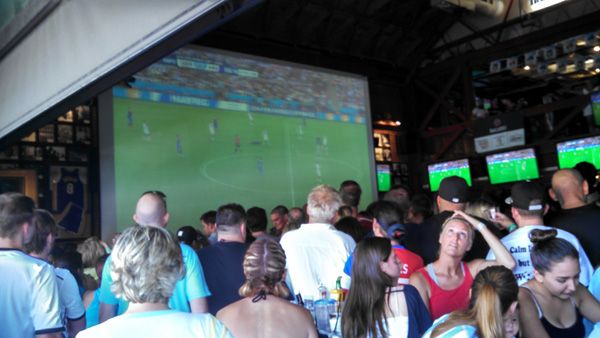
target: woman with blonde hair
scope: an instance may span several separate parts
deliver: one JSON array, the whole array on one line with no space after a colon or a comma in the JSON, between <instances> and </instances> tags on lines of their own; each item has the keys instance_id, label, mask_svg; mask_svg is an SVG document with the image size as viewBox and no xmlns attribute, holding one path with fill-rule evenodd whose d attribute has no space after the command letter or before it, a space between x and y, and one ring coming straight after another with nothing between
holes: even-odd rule
<instances>
[{"instance_id":1,"label":"woman with blonde hair","mask_svg":"<svg viewBox=\"0 0 600 338\"><path fill-rule=\"evenodd\" d=\"M512 271L502 266L492 266L481 270L475 278L471 288L471 296L467 310L453 312L439 318L429 330L425 333L424 338L436 337L440 338L459 337L504 338L513 337L518 332L518 327L513 326L511 322L517 309L518 286ZM509 325L505 328L505 322Z\"/></svg>"},{"instance_id":2,"label":"woman with blonde hair","mask_svg":"<svg viewBox=\"0 0 600 338\"><path fill-rule=\"evenodd\" d=\"M442 226L439 236L440 247L437 260L412 274L409 282L416 287L434 320L445 314L458 310L467 310L469 302L469 290L477 273L487 267L495 265L502 265L512 270L515 265L515 260L509 252L500 241L483 223L461 211L455 211L454 215L446 220ZM476 259L468 262L463 262L463 258L472 245L475 234L475 230L479 231L495 255L495 260Z\"/></svg>"},{"instance_id":3,"label":"woman with blonde hair","mask_svg":"<svg viewBox=\"0 0 600 338\"><path fill-rule=\"evenodd\" d=\"M289 291L284 284L286 260L285 254L279 243L267 237L259 237L248 249L244 258L243 267L246 280L239 291L244 298L220 310L217 314L217 318L225 324L235 337L256 337L267 338L271 337L308 338L318 337L312 317L308 311L300 306L291 303L285 299L288 295Z\"/></svg>"},{"instance_id":4,"label":"woman with blonde hair","mask_svg":"<svg viewBox=\"0 0 600 338\"><path fill-rule=\"evenodd\" d=\"M79 333L78 338L97 337L131 338L170 337L217 337L226 338L232 336L223 325L210 314L187 313L169 309L168 303L176 284L186 273L180 247L175 238L166 229L150 226L133 226L125 231L118 239L112 252L110 265L104 267L109 269L113 280L112 289L116 296L130 302L125 313Z\"/></svg>"}]
</instances>

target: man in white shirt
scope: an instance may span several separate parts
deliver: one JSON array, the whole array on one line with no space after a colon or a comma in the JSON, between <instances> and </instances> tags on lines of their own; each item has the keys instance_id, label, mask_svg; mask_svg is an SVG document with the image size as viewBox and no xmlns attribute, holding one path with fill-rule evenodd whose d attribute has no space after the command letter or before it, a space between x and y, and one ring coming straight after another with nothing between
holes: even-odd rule
<instances>
[{"instance_id":1,"label":"man in white shirt","mask_svg":"<svg viewBox=\"0 0 600 338\"><path fill-rule=\"evenodd\" d=\"M329 290L334 289L338 277L343 276L343 268L346 260L355 247L355 242L350 236L335 229L332 224L336 216L337 211L341 205L341 199L339 193L332 187L325 185L319 185L310 192L307 202L307 211L309 218L309 224L302 224L300 228L284 234L280 242L286 254L287 261L288 283L294 294L300 294L305 298L311 298L316 299L320 298L319 286L323 285Z\"/></svg>"},{"instance_id":2,"label":"man in white shirt","mask_svg":"<svg viewBox=\"0 0 600 338\"><path fill-rule=\"evenodd\" d=\"M518 182L511 189L511 196L507 198L506 203L511 205L511 214L519 228L500 240L513 256L516 262L516 266L513 272L519 285L523 284L533 277L533 271L534 271L530 257L530 252L533 246L529 238L529 234L532 230L537 229L547 230L556 228L548 227L543 225L543 216L548 209L548 205L545 202L545 193L543 188L540 184L532 182ZM562 238L568 241L575 247L579 254L580 268L580 283L587 286L589 283L593 270L588 257L575 236L568 232L557 228L557 238ZM490 249L486 259L490 260L496 258Z\"/></svg>"},{"instance_id":3,"label":"man in white shirt","mask_svg":"<svg viewBox=\"0 0 600 338\"><path fill-rule=\"evenodd\" d=\"M30 198L18 193L5 193L0 195L0 277L0 314L2 314L2 323L0 327L0 337L30 337L59 338L64 329L60 317L60 305L56 279L52 267L41 260L29 256L22 252L23 244L31 239L33 232L31 228L31 224L34 207L34 203Z\"/></svg>"}]
</instances>

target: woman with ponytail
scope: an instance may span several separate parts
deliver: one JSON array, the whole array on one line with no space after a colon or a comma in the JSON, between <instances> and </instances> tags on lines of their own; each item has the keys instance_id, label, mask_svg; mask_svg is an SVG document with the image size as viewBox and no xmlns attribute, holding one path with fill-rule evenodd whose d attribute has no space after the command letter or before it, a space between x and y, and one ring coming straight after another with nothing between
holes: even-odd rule
<instances>
[{"instance_id":1,"label":"woman with ponytail","mask_svg":"<svg viewBox=\"0 0 600 338\"><path fill-rule=\"evenodd\" d=\"M475 278L471 288L471 296L467 310L453 312L439 318L425 334L423 338L438 337L442 338L457 337L506 338L512 338L518 331L518 324L515 329L513 321L517 306L518 286L512 271L502 266L491 266L480 271Z\"/></svg>"},{"instance_id":2,"label":"woman with ponytail","mask_svg":"<svg viewBox=\"0 0 600 338\"><path fill-rule=\"evenodd\" d=\"M584 337L583 316L594 323L600 321L600 304L579 281L580 268L578 251L568 241L556 237L557 233L556 229L546 230L535 229L530 232L530 239L534 246L531 252L531 260L534 270L534 278L523 285L519 290L520 318L524 336L545 338L552 337Z\"/></svg>"},{"instance_id":3,"label":"woman with ponytail","mask_svg":"<svg viewBox=\"0 0 600 338\"><path fill-rule=\"evenodd\" d=\"M291 303L286 298L289 292L284 283L285 276L286 258L284 251L279 243L268 237L259 237L247 250L243 263L243 269L246 280L239 290L240 295L245 298L227 306L217 313L217 318L222 321L234 337L258 338L283 337L313 338L317 337L316 329L311 314L302 307Z\"/></svg>"}]
</instances>

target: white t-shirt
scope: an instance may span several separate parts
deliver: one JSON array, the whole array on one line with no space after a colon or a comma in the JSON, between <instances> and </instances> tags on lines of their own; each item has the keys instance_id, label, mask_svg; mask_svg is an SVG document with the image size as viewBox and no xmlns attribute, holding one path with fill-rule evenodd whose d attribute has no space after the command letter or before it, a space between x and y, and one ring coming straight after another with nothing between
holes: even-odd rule
<instances>
[{"instance_id":1,"label":"white t-shirt","mask_svg":"<svg viewBox=\"0 0 600 338\"><path fill-rule=\"evenodd\" d=\"M579 253L580 270L580 276L579 280L582 285L588 285L592 275L593 269L588 257L584 251L576 237L572 234L564 230L540 225L533 225L519 228L501 239L502 242L514 258L516 262L516 266L513 272L519 285L521 285L533 278L533 271L534 271L530 257L530 252L533 246L529 238L529 234L533 229L547 230L556 229L558 238L564 239L571 243ZM496 259L494 253L490 250L486 258L488 260Z\"/></svg>"},{"instance_id":2,"label":"white t-shirt","mask_svg":"<svg viewBox=\"0 0 600 338\"><path fill-rule=\"evenodd\" d=\"M299 229L287 232L282 236L280 243L285 252L287 261L288 283L294 294L301 293L304 298L309 297L320 299L319 287L321 283L329 290L334 289L338 276L346 276L343 272L344 265L348 257L353 251L356 245L352 237L335 229L332 225L315 223L301 225ZM346 288L349 286L341 285Z\"/></svg>"},{"instance_id":3,"label":"white t-shirt","mask_svg":"<svg viewBox=\"0 0 600 338\"><path fill-rule=\"evenodd\" d=\"M185 338L199 337L212 338L228 338L232 337L229 332L223 324L210 314L196 314L181 312L173 310L162 310L158 311L135 313L128 313L112 318L105 322L80 332L76 338L87 338L91 337L132 338L170 337Z\"/></svg>"},{"instance_id":4,"label":"white t-shirt","mask_svg":"<svg viewBox=\"0 0 600 338\"><path fill-rule=\"evenodd\" d=\"M0 249L0 314L1 318L0 331L0 337L32 337L36 334L59 332L64 330L60 317L60 304L56 278L52 267L42 260L31 257L16 249Z\"/></svg>"},{"instance_id":5,"label":"white t-shirt","mask_svg":"<svg viewBox=\"0 0 600 338\"><path fill-rule=\"evenodd\" d=\"M61 310L61 321L66 328L67 320L78 320L85 316L85 309L79 292L79 288L75 279L69 270L54 267L54 270L56 275L59 293Z\"/></svg>"}]
</instances>

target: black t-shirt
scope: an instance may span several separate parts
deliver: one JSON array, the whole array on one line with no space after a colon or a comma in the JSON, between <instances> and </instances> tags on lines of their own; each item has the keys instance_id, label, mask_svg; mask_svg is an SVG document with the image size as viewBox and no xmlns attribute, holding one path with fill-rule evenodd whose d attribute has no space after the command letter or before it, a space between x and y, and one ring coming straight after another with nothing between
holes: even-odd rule
<instances>
[{"instance_id":1,"label":"black t-shirt","mask_svg":"<svg viewBox=\"0 0 600 338\"><path fill-rule=\"evenodd\" d=\"M213 316L222 308L242 298L238 292L245 279L243 272L243 259L247 249L248 245L244 243L234 242L218 242L198 251L198 256L201 262L207 284L212 295L207 298L209 311Z\"/></svg>"},{"instance_id":2,"label":"black t-shirt","mask_svg":"<svg viewBox=\"0 0 600 338\"><path fill-rule=\"evenodd\" d=\"M444 211L425 220L422 224L418 225L418 246L413 248L415 253L419 254L424 259L424 264L428 264L436 260L438 256L439 246L439 237L442 224L455 213L448 211ZM475 238L471 249L464 256L463 261L469 262L474 259L479 258L485 259L489 250L489 246L479 231L475 231ZM498 238L502 237L502 232L496 227L481 219L477 219L485 224L490 231Z\"/></svg>"},{"instance_id":3,"label":"black t-shirt","mask_svg":"<svg viewBox=\"0 0 600 338\"><path fill-rule=\"evenodd\" d=\"M571 209L564 209L559 211L551 218L547 219L547 224L554 227L562 229L571 233L577 237L594 267L600 264L600 208L593 204Z\"/></svg>"}]
</instances>

